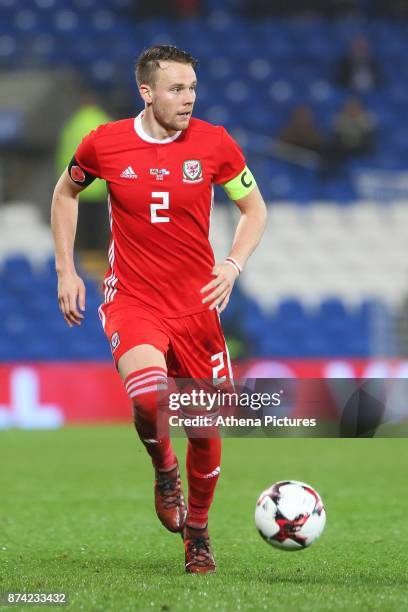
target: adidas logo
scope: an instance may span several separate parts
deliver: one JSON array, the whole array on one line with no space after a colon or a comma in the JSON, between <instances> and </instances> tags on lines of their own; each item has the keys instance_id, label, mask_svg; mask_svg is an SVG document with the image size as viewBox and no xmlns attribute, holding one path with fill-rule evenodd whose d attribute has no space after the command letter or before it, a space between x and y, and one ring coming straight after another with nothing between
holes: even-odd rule
<instances>
[{"instance_id":1,"label":"adidas logo","mask_svg":"<svg viewBox=\"0 0 408 612\"><path fill-rule=\"evenodd\" d=\"M220 466L219 466L215 468L211 473L203 475L203 478L208 479L218 476L220 473Z\"/></svg>"},{"instance_id":2,"label":"adidas logo","mask_svg":"<svg viewBox=\"0 0 408 612\"><path fill-rule=\"evenodd\" d=\"M120 177L125 178L129 178L134 179L138 178L138 175L136 174L131 166L128 166L120 175Z\"/></svg>"}]
</instances>

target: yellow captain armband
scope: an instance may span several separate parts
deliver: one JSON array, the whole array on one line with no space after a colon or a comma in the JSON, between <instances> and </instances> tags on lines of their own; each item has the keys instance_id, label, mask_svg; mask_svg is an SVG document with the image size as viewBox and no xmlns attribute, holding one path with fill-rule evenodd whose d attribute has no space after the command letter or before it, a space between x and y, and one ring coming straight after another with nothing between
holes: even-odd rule
<instances>
[{"instance_id":1,"label":"yellow captain armband","mask_svg":"<svg viewBox=\"0 0 408 612\"><path fill-rule=\"evenodd\" d=\"M245 166L241 173L236 176L236 177L221 185L224 190L229 198L234 201L242 198L250 193L256 185L256 181L251 172L247 166Z\"/></svg>"}]
</instances>

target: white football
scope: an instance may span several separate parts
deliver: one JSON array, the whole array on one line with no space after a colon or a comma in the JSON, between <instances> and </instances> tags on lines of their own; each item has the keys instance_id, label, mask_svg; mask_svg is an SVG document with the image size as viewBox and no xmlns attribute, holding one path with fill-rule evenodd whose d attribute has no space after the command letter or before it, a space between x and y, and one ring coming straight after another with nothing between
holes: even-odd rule
<instances>
[{"instance_id":1,"label":"white football","mask_svg":"<svg viewBox=\"0 0 408 612\"><path fill-rule=\"evenodd\" d=\"M307 483L291 480L277 482L263 492L257 502L255 512L255 524L262 538L270 544L278 548L291 551L304 549L309 546L320 536L324 529L326 521L326 515L323 502L319 494Z\"/></svg>"}]
</instances>

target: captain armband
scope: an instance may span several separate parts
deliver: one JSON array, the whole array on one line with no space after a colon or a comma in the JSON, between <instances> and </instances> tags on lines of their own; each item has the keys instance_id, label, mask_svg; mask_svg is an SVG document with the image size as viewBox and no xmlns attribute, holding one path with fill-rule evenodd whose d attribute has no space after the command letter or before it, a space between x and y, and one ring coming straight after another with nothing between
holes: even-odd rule
<instances>
[{"instance_id":1,"label":"captain armband","mask_svg":"<svg viewBox=\"0 0 408 612\"><path fill-rule=\"evenodd\" d=\"M92 183L97 177L82 168L78 163L74 156L68 166L68 172L71 179L74 182L79 186L86 187Z\"/></svg>"},{"instance_id":2,"label":"captain armband","mask_svg":"<svg viewBox=\"0 0 408 612\"><path fill-rule=\"evenodd\" d=\"M222 187L226 193L230 200L235 201L240 199L249 194L253 190L256 185L256 181L251 172L247 166L245 166L241 173L234 178L223 184Z\"/></svg>"}]
</instances>

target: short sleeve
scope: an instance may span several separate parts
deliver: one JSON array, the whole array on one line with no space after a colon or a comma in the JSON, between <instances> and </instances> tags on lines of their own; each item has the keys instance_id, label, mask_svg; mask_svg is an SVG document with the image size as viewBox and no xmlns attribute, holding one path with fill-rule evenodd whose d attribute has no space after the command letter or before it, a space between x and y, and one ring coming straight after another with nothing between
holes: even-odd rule
<instances>
[{"instance_id":1,"label":"short sleeve","mask_svg":"<svg viewBox=\"0 0 408 612\"><path fill-rule=\"evenodd\" d=\"M222 184L236 177L246 166L245 158L241 149L234 139L230 136L223 126L221 129L221 141L217 149L216 170L214 177L214 183L218 184Z\"/></svg>"},{"instance_id":2,"label":"short sleeve","mask_svg":"<svg viewBox=\"0 0 408 612\"><path fill-rule=\"evenodd\" d=\"M91 175L95 178L101 178L100 171L95 146L95 140L96 130L92 130L87 136L85 136L77 148L74 157L77 163L83 171Z\"/></svg>"}]
</instances>

